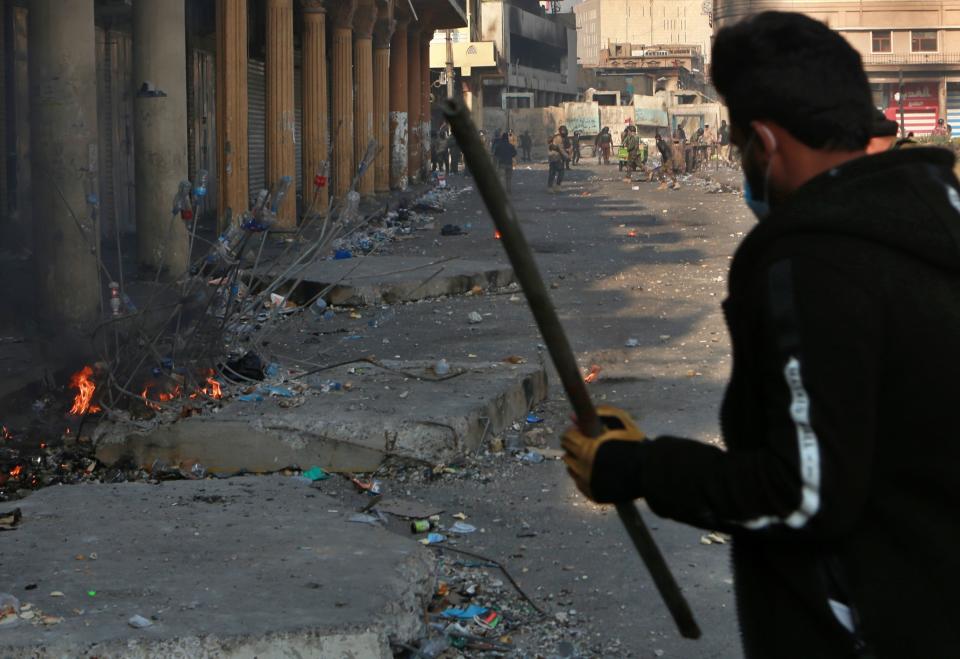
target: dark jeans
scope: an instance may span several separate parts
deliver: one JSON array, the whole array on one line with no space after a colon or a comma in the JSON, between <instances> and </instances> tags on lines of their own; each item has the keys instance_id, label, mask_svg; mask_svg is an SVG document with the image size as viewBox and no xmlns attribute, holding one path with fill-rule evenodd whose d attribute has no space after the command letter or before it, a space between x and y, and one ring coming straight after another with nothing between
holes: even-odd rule
<instances>
[{"instance_id":1,"label":"dark jeans","mask_svg":"<svg viewBox=\"0 0 960 659\"><path fill-rule=\"evenodd\" d=\"M530 163L531 157L531 147L522 147L522 160Z\"/></svg>"},{"instance_id":2,"label":"dark jeans","mask_svg":"<svg viewBox=\"0 0 960 659\"><path fill-rule=\"evenodd\" d=\"M453 174L457 174L459 170L460 158L460 151L450 151L450 160L449 171Z\"/></svg>"},{"instance_id":3,"label":"dark jeans","mask_svg":"<svg viewBox=\"0 0 960 659\"><path fill-rule=\"evenodd\" d=\"M548 187L552 187L555 183L558 187L562 182L564 177L565 165L562 159L551 160L549 164L548 183Z\"/></svg>"}]
</instances>

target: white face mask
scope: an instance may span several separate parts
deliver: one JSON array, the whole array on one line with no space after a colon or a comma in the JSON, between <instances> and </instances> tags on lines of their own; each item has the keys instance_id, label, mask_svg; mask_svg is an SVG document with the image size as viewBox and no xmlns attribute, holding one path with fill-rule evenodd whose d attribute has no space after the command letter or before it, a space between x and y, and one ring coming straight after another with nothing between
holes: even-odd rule
<instances>
[{"instance_id":1,"label":"white face mask","mask_svg":"<svg viewBox=\"0 0 960 659\"><path fill-rule=\"evenodd\" d=\"M746 174L744 174L743 190L743 197L745 202L750 209L760 221L765 219L771 214L771 207L769 199L769 183L771 170L772 160L768 160L768 162L764 176L763 192L763 196L758 199L748 180ZM772 143L772 148L776 150L776 139L774 134L766 126L758 125L756 130L764 130L768 135ZM756 136L754 133L750 138L744 152L745 155Z\"/></svg>"}]
</instances>

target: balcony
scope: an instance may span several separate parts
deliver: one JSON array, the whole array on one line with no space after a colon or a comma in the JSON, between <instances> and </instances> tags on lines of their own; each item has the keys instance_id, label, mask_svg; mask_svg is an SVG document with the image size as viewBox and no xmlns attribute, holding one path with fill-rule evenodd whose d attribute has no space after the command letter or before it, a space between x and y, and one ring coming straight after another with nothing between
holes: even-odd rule
<instances>
[{"instance_id":1,"label":"balcony","mask_svg":"<svg viewBox=\"0 0 960 659\"><path fill-rule=\"evenodd\" d=\"M947 53L938 52L934 53L886 53L863 55L862 59L865 66L908 66L927 65L960 64L960 52Z\"/></svg>"}]
</instances>

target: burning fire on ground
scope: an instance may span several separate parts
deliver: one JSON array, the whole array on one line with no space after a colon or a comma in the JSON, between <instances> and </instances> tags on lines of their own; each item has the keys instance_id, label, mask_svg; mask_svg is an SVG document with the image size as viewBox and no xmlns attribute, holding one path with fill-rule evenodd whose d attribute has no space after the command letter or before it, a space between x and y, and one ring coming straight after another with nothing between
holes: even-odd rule
<instances>
[{"instance_id":1,"label":"burning fire on ground","mask_svg":"<svg viewBox=\"0 0 960 659\"><path fill-rule=\"evenodd\" d=\"M149 392L155 385L147 384L143 389L140 396L146 406L154 410L159 410L163 407L157 402L167 402L182 398L184 393L181 384L176 384L171 390L159 392L153 400ZM189 399L196 399L202 396L214 399L222 399L222 384L213 377L214 372L211 368L204 372L204 383L195 391L189 395Z\"/></svg>"},{"instance_id":2,"label":"burning fire on ground","mask_svg":"<svg viewBox=\"0 0 960 659\"><path fill-rule=\"evenodd\" d=\"M70 377L69 388L77 390L70 410L70 414L78 416L100 412L101 410L100 406L91 403L92 399L97 387L92 378L93 374L93 370L91 366L86 366Z\"/></svg>"}]
</instances>

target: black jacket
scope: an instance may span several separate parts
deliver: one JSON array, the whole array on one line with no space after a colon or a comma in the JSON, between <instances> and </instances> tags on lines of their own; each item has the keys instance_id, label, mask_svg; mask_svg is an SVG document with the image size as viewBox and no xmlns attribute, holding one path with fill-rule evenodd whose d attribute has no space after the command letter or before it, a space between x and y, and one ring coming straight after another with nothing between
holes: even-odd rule
<instances>
[{"instance_id":1,"label":"black jacket","mask_svg":"<svg viewBox=\"0 0 960 659\"><path fill-rule=\"evenodd\" d=\"M708 529L724 530L733 534L733 560L740 624L746 655L751 659L856 657L935 658L960 656L960 286L960 197L949 151L916 148L857 159L810 181L747 236L732 261L725 311L733 347L733 371L723 404L721 424L727 451L691 440L663 437L640 445L637 487L657 514ZM829 601L849 606L854 629L851 634L840 622Z\"/></svg>"}]
</instances>

